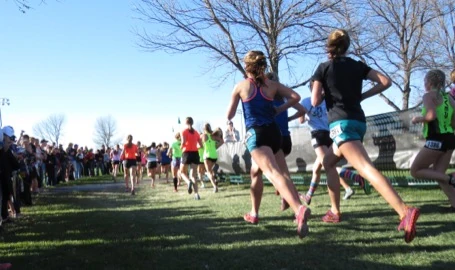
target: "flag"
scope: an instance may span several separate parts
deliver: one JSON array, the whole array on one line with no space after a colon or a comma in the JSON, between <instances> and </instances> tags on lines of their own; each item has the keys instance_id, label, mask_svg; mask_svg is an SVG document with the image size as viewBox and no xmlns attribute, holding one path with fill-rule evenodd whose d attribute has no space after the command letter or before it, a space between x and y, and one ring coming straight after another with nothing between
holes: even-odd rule
<instances>
[{"instance_id":1,"label":"flag","mask_svg":"<svg viewBox=\"0 0 455 270\"><path fill-rule=\"evenodd\" d=\"M178 124L181 124L180 117L178 117Z\"/></svg>"}]
</instances>

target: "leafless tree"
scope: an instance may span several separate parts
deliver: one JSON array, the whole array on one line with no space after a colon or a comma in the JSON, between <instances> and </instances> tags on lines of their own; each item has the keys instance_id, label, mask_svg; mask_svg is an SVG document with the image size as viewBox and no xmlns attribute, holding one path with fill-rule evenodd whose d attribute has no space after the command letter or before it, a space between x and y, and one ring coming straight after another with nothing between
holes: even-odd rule
<instances>
[{"instance_id":1,"label":"leafless tree","mask_svg":"<svg viewBox=\"0 0 455 270\"><path fill-rule=\"evenodd\" d=\"M382 99L395 110L406 109L410 107L410 97L413 90L418 92L421 88L412 84L413 76L418 76L420 72L429 67L423 64L433 45L425 36L431 30L432 23L446 15L447 9L443 13L434 6L434 0L356 0L345 0L341 6L348 12L338 12L336 18L340 20L344 19L344 24L350 28L352 33L353 53L369 64L388 75L392 80L394 87L401 92L401 102L395 102L384 94L379 94Z\"/></svg>"},{"instance_id":2,"label":"leafless tree","mask_svg":"<svg viewBox=\"0 0 455 270\"><path fill-rule=\"evenodd\" d=\"M454 12L455 8L455 1L451 0L432 0L433 6L441 16L436 20L432 21L430 30L425 33L425 36L429 43L433 44L429 47L428 53L422 61L422 65L425 65L429 68L438 68L444 70L447 74L454 69L455 65L455 16Z\"/></svg>"},{"instance_id":3,"label":"leafless tree","mask_svg":"<svg viewBox=\"0 0 455 270\"><path fill-rule=\"evenodd\" d=\"M94 138L93 140L96 145L100 146L104 145L108 147L112 147L114 142L118 142L121 140L113 140L113 138L116 134L117 130L117 125L116 121L113 117L109 115L110 116L101 117L97 118L95 125Z\"/></svg>"},{"instance_id":4,"label":"leafless tree","mask_svg":"<svg viewBox=\"0 0 455 270\"><path fill-rule=\"evenodd\" d=\"M53 114L43 121L33 126L33 133L38 136L42 138L46 139L57 145L59 144L59 140L63 135L63 126L66 122L66 118L64 114Z\"/></svg>"},{"instance_id":5,"label":"leafless tree","mask_svg":"<svg viewBox=\"0 0 455 270\"><path fill-rule=\"evenodd\" d=\"M298 75L292 73L292 68L303 56L320 51L326 36L321 34L327 23L327 17L331 11L331 7L335 7L340 0L249 0L178 0L174 1L162 0L137 0L136 10L140 19L157 27L149 31L145 29L136 31L139 38L139 46L150 51L162 50L173 53L180 53L192 51L205 52L211 59L212 65L207 65L207 71L216 71L218 67L225 66L230 67L230 71L220 75L221 83L238 70L245 76L241 58L248 50L259 49L265 52L270 64L270 71L278 73L280 61L285 62L291 78L295 81L294 87L306 84L307 80L303 79Z\"/></svg>"},{"instance_id":6,"label":"leafless tree","mask_svg":"<svg viewBox=\"0 0 455 270\"><path fill-rule=\"evenodd\" d=\"M32 9L33 2L37 2L34 4L42 4L46 2L43 0L13 0L13 2L22 13L26 13L28 10Z\"/></svg>"}]
</instances>

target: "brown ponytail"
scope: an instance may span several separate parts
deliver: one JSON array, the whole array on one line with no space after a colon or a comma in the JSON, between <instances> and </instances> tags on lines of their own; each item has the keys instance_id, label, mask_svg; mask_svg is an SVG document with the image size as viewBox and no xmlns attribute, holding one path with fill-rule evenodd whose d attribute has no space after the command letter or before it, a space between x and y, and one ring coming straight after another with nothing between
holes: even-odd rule
<instances>
[{"instance_id":1,"label":"brown ponytail","mask_svg":"<svg viewBox=\"0 0 455 270\"><path fill-rule=\"evenodd\" d=\"M132 144L133 139L132 135L128 135L127 138L128 144L127 142L127 147L130 148L132 147L133 143Z\"/></svg>"},{"instance_id":2,"label":"brown ponytail","mask_svg":"<svg viewBox=\"0 0 455 270\"><path fill-rule=\"evenodd\" d=\"M252 75L255 82L258 86L262 86L264 83L264 74L267 67L267 63L266 58L263 52L259 51L250 51L245 55L244 59L245 67L246 72L251 74Z\"/></svg>"},{"instance_id":3,"label":"brown ponytail","mask_svg":"<svg viewBox=\"0 0 455 270\"><path fill-rule=\"evenodd\" d=\"M194 122L192 118L193 117L187 117L186 120L186 124L189 125L189 131L192 135L194 132L194 130L192 126Z\"/></svg>"},{"instance_id":4,"label":"brown ponytail","mask_svg":"<svg viewBox=\"0 0 455 270\"><path fill-rule=\"evenodd\" d=\"M329 53L329 58L332 59L341 56L345 54L350 45L350 38L346 30L341 29L337 29L332 31L329 35L326 47L328 55Z\"/></svg>"}]
</instances>

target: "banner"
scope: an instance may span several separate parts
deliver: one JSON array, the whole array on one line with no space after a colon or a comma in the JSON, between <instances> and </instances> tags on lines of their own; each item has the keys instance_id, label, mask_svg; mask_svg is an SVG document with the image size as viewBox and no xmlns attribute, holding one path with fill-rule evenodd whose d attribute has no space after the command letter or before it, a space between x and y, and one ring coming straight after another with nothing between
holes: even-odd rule
<instances>
[{"instance_id":1,"label":"banner","mask_svg":"<svg viewBox=\"0 0 455 270\"><path fill-rule=\"evenodd\" d=\"M415 156L424 145L424 140L422 134L422 124L413 125L410 120L415 116L420 115L421 108L413 108L403 111L386 113L367 117L367 131L364 138L364 146L375 166L380 170L409 170ZM291 173L298 173L311 172L314 163L316 159L316 155L311 145L311 138L309 129L305 124L297 128L290 128L292 141L293 145L291 154L286 158L289 169ZM219 155L218 162L221 170L226 173L235 174L248 173L251 167L251 156L243 143L239 142L226 143L217 150ZM348 166L350 164L342 163L339 165ZM455 161L452 156L451 165Z\"/></svg>"}]
</instances>

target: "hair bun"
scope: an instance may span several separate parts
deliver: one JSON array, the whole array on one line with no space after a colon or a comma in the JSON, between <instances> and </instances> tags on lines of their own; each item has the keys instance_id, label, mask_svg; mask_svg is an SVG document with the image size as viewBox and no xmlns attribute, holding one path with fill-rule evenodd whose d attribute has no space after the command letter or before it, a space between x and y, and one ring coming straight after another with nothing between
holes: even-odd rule
<instances>
[{"instance_id":1,"label":"hair bun","mask_svg":"<svg viewBox=\"0 0 455 270\"><path fill-rule=\"evenodd\" d=\"M265 59L265 56L263 55L257 55L256 58L257 61Z\"/></svg>"}]
</instances>

